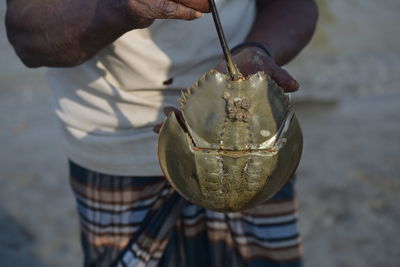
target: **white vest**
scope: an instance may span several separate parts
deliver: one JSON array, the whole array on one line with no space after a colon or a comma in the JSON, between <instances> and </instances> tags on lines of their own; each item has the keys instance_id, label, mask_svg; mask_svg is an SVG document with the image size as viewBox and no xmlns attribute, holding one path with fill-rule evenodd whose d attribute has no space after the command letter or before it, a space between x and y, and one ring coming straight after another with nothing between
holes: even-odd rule
<instances>
[{"instance_id":1,"label":"white vest","mask_svg":"<svg viewBox=\"0 0 400 267\"><path fill-rule=\"evenodd\" d=\"M156 20L149 28L130 31L100 52L96 57L77 67L71 68L53 68L48 71L48 80L54 92L55 109L64 137L67 154L70 159L80 165L95 171L107 174L135 176L151 176L162 175L157 158L157 136L152 130L154 125L163 120L162 107L167 106L177 106L180 90L193 84L203 74L215 66L222 58L222 52L212 18L211 14L206 14L200 19L192 21L170 20ZM217 6L225 33L230 47L243 42L250 30L255 18L255 0L217 0ZM172 83L168 85L166 81L171 79Z\"/></svg>"}]
</instances>

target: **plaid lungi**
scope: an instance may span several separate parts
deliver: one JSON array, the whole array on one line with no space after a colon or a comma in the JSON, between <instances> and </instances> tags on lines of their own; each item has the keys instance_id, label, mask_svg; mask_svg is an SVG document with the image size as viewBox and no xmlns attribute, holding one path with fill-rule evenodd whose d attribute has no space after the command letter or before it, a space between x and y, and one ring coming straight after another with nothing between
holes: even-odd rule
<instances>
[{"instance_id":1,"label":"plaid lungi","mask_svg":"<svg viewBox=\"0 0 400 267\"><path fill-rule=\"evenodd\" d=\"M154 266L193 267L279 266L292 267L301 265L300 240L297 226L296 203L294 193L293 179L272 199L256 207L242 212L222 213L206 210L183 199L166 181L163 177L133 177L105 175L81 167L71 162L70 167L71 184L77 201L78 212L80 217L82 242L85 258L84 266L108 267L113 266Z\"/></svg>"}]
</instances>

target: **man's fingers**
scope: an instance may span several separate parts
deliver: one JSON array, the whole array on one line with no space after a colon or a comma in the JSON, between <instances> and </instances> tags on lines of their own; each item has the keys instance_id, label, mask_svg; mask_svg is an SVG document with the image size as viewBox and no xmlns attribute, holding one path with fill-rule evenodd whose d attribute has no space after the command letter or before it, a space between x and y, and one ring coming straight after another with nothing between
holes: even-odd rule
<instances>
[{"instance_id":1,"label":"man's fingers","mask_svg":"<svg viewBox=\"0 0 400 267\"><path fill-rule=\"evenodd\" d=\"M299 89L299 85L298 82L285 70L280 68L278 69L273 69L271 72L271 78L277 82L283 89L286 92L293 92L298 90Z\"/></svg>"},{"instance_id":2,"label":"man's fingers","mask_svg":"<svg viewBox=\"0 0 400 267\"><path fill-rule=\"evenodd\" d=\"M209 1L207 0L173 0L173 1L181 4L187 7L192 8L203 13L205 13L209 12Z\"/></svg>"},{"instance_id":3,"label":"man's fingers","mask_svg":"<svg viewBox=\"0 0 400 267\"><path fill-rule=\"evenodd\" d=\"M159 1L158 14L157 18L164 19L174 19L193 20L201 17L202 13L193 9L180 4L173 1L167 0L161 0L163 1Z\"/></svg>"},{"instance_id":4,"label":"man's fingers","mask_svg":"<svg viewBox=\"0 0 400 267\"><path fill-rule=\"evenodd\" d=\"M154 132L158 134L159 134L160 131L163 124L163 122L156 124L153 128L153 132Z\"/></svg>"}]
</instances>

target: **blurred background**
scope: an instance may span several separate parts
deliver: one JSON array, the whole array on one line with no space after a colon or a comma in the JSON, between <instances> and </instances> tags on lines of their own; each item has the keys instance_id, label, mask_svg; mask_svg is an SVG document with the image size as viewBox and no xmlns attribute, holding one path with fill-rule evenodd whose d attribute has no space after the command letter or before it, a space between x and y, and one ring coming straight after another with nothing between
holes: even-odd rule
<instances>
[{"instance_id":1,"label":"blurred background","mask_svg":"<svg viewBox=\"0 0 400 267\"><path fill-rule=\"evenodd\" d=\"M311 44L287 68L299 81L302 87L292 98L303 128L305 139L304 155L298 171L298 189L300 201L300 225L303 235L306 266L328 267L345 266L400 266L400 43L400 0L318 0L320 11L320 19L317 32ZM0 266L55 266L60 267L80 266L82 257L79 244L78 224L72 194L68 185L66 160L58 134L51 106L51 94L44 77L45 69L30 70L24 67L19 61L7 41L3 22L0 27L0 246ZM0 17L4 19L5 1L0 2Z\"/></svg>"}]
</instances>

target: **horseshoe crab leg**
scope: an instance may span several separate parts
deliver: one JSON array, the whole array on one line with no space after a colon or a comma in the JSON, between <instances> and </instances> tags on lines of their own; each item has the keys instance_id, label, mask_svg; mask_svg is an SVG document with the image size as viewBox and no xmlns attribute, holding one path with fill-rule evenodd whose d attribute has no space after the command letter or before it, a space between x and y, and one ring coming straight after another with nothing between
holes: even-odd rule
<instances>
[{"instance_id":1,"label":"horseshoe crab leg","mask_svg":"<svg viewBox=\"0 0 400 267\"><path fill-rule=\"evenodd\" d=\"M224 55L228 71L230 75L232 80L235 81L242 79L243 75L240 72L235 64L233 63L232 56L228 47L224 33L222 27L219 17L219 15L214 0L209 0L210 4L210 7L213 18L220 42Z\"/></svg>"}]
</instances>

